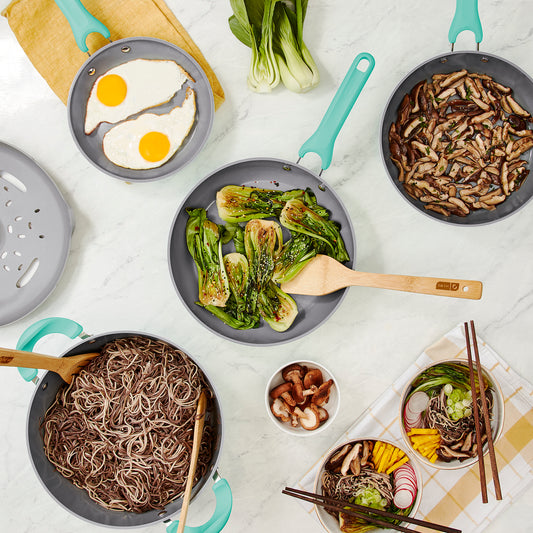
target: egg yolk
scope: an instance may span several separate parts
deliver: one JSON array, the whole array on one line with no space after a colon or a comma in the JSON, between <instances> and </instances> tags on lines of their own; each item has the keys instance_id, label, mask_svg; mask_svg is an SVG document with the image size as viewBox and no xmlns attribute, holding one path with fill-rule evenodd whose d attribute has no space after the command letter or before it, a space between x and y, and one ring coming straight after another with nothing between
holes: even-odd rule
<instances>
[{"instance_id":1,"label":"egg yolk","mask_svg":"<svg viewBox=\"0 0 533 533\"><path fill-rule=\"evenodd\" d=\"M162 160L168 153L170 149L170 142L167 136L160 132L154 131L145 134L140 140L139 145L139 152L144 159L151 162L157 162Z\"/></svg>"},{"instance_id":2,"label":"egg yolk","mask_svg":"<svg viewBox=\"0 0 533 533\"><path fill-rule=\"evenodd\" d=\"M97 90L97 98L104 105L113 107L118 105L124 101L127 91L127 86L125 80L120 76L116 74L108 74L101 79L98 83Z\"/></svg>"}]
</instances>

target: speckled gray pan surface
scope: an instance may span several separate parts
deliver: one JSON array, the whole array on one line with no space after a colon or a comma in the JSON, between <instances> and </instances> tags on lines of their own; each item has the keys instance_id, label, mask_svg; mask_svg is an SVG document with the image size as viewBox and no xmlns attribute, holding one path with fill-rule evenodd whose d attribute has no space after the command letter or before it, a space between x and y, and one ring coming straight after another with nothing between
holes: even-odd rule
<instances>
[{"instance_id":1,"label":"speckled gray pan surface","mask_svg":"<svg viewBox=\"0 0 533 533\"><path fill-rule=\"evenodd\" d=\"M346 289L324 296L294 296L298 309L298 314L294 322L286 332L275 332L263 320L259 328L248 330L235 330L198 305L198 282L196 266L187 249L185 234L185 228L188 217L185 208L206 208L209 219L221 224L224 222L218 217L215 199L216 192L224 186L233 184L285 190L309 187L315 194L319 203L330 211L331 219L340 224L342 236L351 260L345 264L351 268L355 263L355 237L350 218L340 199L326 182L302 166L284 160L263 158L243 160L223 167L208 176L193 189L179 208L171 227L168 252L170 272L174 285L181 300L191 314L211 331L223 337L243 344L268 346L285 343L306 335L325 322L338 307L345 295ZM224 246L223 253L233 251L233 244ZM288 231L283 237L288 239Z\"/></svg>"},{"instance_id":2,"label":"speckled gray pan surface","mask_svg":"<svg viewBox=\"0 0 533 533\"><path fill-rule=\"evenodd\" d=\"M63 271L69 251L73 224L69 208L52 180L33 160L13 147L0 142L0 326L16 321L30 312L43 302L56 286Z\"/></svg>"},{"instance_id":3,"label":"speckled gray pan surface","mask_svg":"<svg viewBox=\"0 0 533 533\"><path fill-rule=\"evenodd\" d=\"M388 134L391 125L396 119L399 106L404 96L420 81L425 79L429 81L435 73L450 73L464 68L471 72L489 75L496 81L512 88L515 99L532 114L533 110L533 79L517 66L497 56L480 52L452 52L437 56L418 66L401 81L392 94L386 106L382 117L380 142L383 161L391 181L403 197L414 207L429 217L444 222L459 225L479 225L498 221L512 214L525 205L533 195L533 175L528 176L522 186L493 211L481 209L474 212L465 217L454 215L448 217L425 209L422 202L415 200L409 196L398 179L398 170L390 158ZM532 150L520 156L528 161L527 168L531 170Z\"/></svg>"},{"instance_id":4,"label":"speckled gray pan surface","mask_svg":"<svg viewBox=\"0 0 533 533\"><path fill-rule=\"evenodd\" d=\"M102 48L90 57L80 69L70 89L68 107L68 116L71 132L78 147L84 156L100 170L116 178L133 182L161 179L175 173L191 161L201 151L210 133L214 115L214 104L212 90L206 75L197 62L186 52L170 43L157 39L145 37L138 37L119 40ZM84 124L88 97L95 80L109 69L138 58L151 59L173 60L185 69L195 81L187 81L169 102L152 108L147 112L158 114L165 114L184 100L186 90L189 86L195 91L197 108L195 120L190 132L174 156L162 166L146 170L134 170L120 167L111 162L104 154L102 147L103 136L114 125L102 122L89 136L84 133ZM130 118L135 118L145 112L140 112ZM94 74L89 75L90 69L95 69Z\"/></svg>"},{"instance_id":5,"label":"speckled gray pan surface","mask_svg":"<svg viewBox=\"0 0 533 533\"><path fill-rule=\"evenodd\" d=\"M40 426L46 412L54 401L59 388L66 384L59 375L53 372L46 372L38 383L29 408L27 422L27 442L32 464L39 479L52 497L66 509L80 518L99 525L117 528L132 528L142 526L167 519L181 509L182 498L178 498L166 506L165 510L153 510L141 513L122 511L108 510L91 499L86 492L61 475L46 457ZM195 485L192 491L192 499L205 486L211 486L210 479L214 473L220 452L223 438L222 413L215 389L202 368L195 362L203 371L209 386L214 394L214 400L209 406L206 414L207 420L212 420L217 432L215 437L214 452L207 472ZM80 342L66 352L63 356L69 356L98 351L107 343L120 338L126 338L139 335L157 341L163 341L179 349L175 344L163 338L136 331L123 331L100 334Z\"/></svg>"}]
</instances>

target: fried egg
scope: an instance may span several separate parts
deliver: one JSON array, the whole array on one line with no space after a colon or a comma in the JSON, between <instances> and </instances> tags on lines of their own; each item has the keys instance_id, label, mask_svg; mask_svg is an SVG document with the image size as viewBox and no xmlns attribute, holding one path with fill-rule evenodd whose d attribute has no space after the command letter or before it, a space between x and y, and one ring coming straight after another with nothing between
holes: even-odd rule
<instances>
[{"instance_id":1,"label":"fried egg","mask_svg":"<svg viewBox=\"0 0 533 533\"><path fill-rule=\"evenodd\" d=\"M145 113L132 120L125 121L113 127L104 135L102 144L103 152L109 160L118 166L137 170L155 168L160 166L169 160L177 151L187 136L194 122L196 111L195 92L189 87L182 105L174 108L167 114L159 115L151 113Z\"/></svg>"},{"instance_id":2,"label":"fried egg","mask_svg":"<svg viewBox=\"0 0 533 533\"><path fill-rule=\"evenodd\" d=\"M186 71L174 61L167 60L135 59L112 68L96 79L91 90L87 103L84 131L88 136L101 122L116 123L150 107L154 107L169 101L188 79L195 82Z\"/></svg>"}]
</instances>

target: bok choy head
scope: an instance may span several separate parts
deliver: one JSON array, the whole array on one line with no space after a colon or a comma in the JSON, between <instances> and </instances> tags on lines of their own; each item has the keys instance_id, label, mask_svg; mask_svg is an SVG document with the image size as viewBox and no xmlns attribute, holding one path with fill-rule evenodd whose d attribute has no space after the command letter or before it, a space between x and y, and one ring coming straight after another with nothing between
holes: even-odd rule
<instances>
[{"instance_id":1,"label":"bok choy head","mask_svg":"<svg viewBox=\"0 0 533 533\"><path fill-rule=\"evenodd\" d=\"M321 216L315 211L307 206L300 199L295 199L287 202L281 213L280 218L281 224L289 229L293 232L298 232L308 235L325 243L328 250L327 254L341 262L349 261L349 256L346 250L345 245L337 225L332 221Z\"/></svg>"},{"instance_id":2,"label":"bok choy head","mask_svg":"<svg viewBox=\"0 0 533 533\"><path fill-rule=\"evenodd\" d=\"M288 282L298 274L303 268L318 252L314 242L323 243L318 241L307 235L302 233L293 232L291 239L284 244L283 248L276 261L273 277L273 281L282 284Z\"/></svg>"},{"instance_id":3,"label":"bok choy head","mask_svg":"<svg viewBox=\"0 0 533 533\"><path fill-rule=\"evenodd\" d=\"M297 315L298 311L296 302L272 281L267 286L264 291L259 294L258 301L258 307L262 317L269 326L276 331L281 332L286 331L292 324Z\"/></svg>"},{"instance_id":4,"label":"bok choy head","mask_svg":"<svg viewBox=\"0 0 533 533\"><path fill-rule=\"evenodd\" d=\"M295 198L300 198L305 195L305 191L298 189L287 191L278 191L245 186L233 185L228 185L217 191L216 198L217 207L219 216L226 222L234 223L245 222L255 218L256 219L274 216L279 216L287 200Z\"/></svg>"},{"instance_id":5,"label":"bok choy head","mask_svg":"<svg viewBox=\"0 0 533 533\"><path fill-rule=\"evenodd\" d=\"M230 294L228 281L223 263L219 229L215 223L207 219L207 215L205 209L188 209L189 218L186 225L186 241L188 249L197 267L198 272L199 298L200 304L224 307Z\"/></svg>"},{"instance_id":6,"label":"bok choy head","mask_svg":"<svg viewBox=\"0 0 533 533\"><path fill-rule=\"evenodd\" d=\"M276 258L282 247L283 239L281 227L275 221L256 219L252 219L246 225L244 239L245 250L249 265L251 282L256 292L258 293L264 290L271 280L274 271Z\"/></svg>"},{"instance_id":7,"label":"bok choy head","mask_svg":"<svg viewBox=\"0 0 533 533\"><path fill-rule=\"evenodd\" d=\"M270 92L281 80L288 89L297 92L304 92L317 85L319 81L318 69L303 40L303 26L308 0L229 0L234 14L229 19L229 25L232 32L240 41L253 50L248 77L248 87L257 92Z\"/></svg>"}]
</instances>

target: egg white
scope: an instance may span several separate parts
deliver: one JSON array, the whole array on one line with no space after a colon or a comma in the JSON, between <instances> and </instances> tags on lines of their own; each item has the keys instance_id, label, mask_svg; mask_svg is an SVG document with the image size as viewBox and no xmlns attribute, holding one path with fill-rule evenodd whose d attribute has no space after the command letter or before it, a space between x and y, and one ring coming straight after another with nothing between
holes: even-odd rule
<instances>
[{"instance_id":1,"label":"egg white","mask_svg":"<svg viewBox=\"0 0 533 533\"><path fill-rule=\"evenodd\" d=\"M169 101L188 79L194 81L186 71L174 61L164 60L137 59L122 64L110 69L96 79L91 90L87 103L84 131L88 136L101 122L115 123L125 119L145 109L160 105ZM107 106L98 100L96 90L99 82L103 77L110 74L117 74L123 78L127 86L127 93L123 102L116 106Z\"/></svg>"},{"instance_id":2,"label":"egg white","mask_svg":"<svg viewBox=\"0 0 533 533\"><path fill-rule=\"evenodd\" d=\"M177 151L191 130L196 113L195 91L188 87L183 104L174 108L169 113L162 115L158 115L151 113L144 113L135 119L123 122L113 127L104 135L102 144L103 152L110 161L121 167L139 170L159 167L169 160ZM146 161L139 152L139 142L144 135L154 131L161 132L169 137L170 145L169 153L161 160L156 162Z\"/></svg>"}]
</instances>

